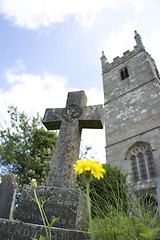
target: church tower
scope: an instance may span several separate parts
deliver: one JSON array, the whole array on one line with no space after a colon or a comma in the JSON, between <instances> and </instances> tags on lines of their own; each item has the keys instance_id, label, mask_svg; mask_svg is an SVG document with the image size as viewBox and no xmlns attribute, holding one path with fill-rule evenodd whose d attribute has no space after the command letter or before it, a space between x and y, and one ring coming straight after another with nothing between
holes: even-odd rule
<instances>
[{"instance_id":1,"label":"church tower","mask_svg":"<svg viewBox=\"0 0 160 240\"><path fill-rule=\"evenodd\" d=\"M135 37L136 45L133 51L129 51L124 52L122 58L118 57L114 58L112 63L109 63L103 52L102 53L101 61L104 92L104 106L105 112L104 116L106 136L106 157L107 163L120 168L124 174L127 174L127 182L133 189L136 192L146 193L153 194L156 187L156 179L160 177L160 77L154 61L149 53L147 53L141 39L140 35L135 30Z\"/></svg>"}]
</instances>

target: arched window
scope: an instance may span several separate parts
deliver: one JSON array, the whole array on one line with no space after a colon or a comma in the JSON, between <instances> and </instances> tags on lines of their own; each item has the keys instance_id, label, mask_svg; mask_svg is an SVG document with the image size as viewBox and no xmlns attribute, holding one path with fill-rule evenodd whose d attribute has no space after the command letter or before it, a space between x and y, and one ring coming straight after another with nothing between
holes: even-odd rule
<instances>
[{"instance_id":1,"label":"arched window","mask_svg":"<svg viewBox=\"0 0 160 240\"><path fill-rule=\"evenodd\" d=\"M141 180L145 180L149 178L153 178L156 177L156 170L152 152L152 150L149 144L143 143L138 143L132 147L129 152L129 158L131 162L131 166L133 179L133 182L136 182Z\"/></svg>"},{"instance_id":2,"label":"arched window","mask_svg":"<svg viewBox=\"0 0 160 240\"><path fill-rule=\"evenodd\" d=\"M121 69L120 73L121 77L121 80L125 80L124 79L129 77L129 75L127 67L123 67L125 68Z\"/></svg>"}]
</instances>

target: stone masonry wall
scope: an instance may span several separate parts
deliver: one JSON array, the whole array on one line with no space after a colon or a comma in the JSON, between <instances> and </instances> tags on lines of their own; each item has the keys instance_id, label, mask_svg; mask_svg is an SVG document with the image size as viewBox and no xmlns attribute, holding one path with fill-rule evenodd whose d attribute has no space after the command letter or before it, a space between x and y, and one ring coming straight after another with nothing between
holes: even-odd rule
<instances>
[{"instance_id":1,"label":"stone masonry wall","mask_svg":"<svg viewBox=\"0 0 160 240\"><path fill-rule=\"evenodd\" d=\"M106 141L106 159L109 164L120 167L124 174L128 173L128 182L132 182L131 165L130 161L127 158L127 152L130 147L137 142L146 142L151 146L158 176L160 177L160 103L160 89L159 80L155 68L155 64L152 58L144 49L139 49L137 45L134 50L135 51L129 52L130 51L125 52L122 58L116 57L112 63L108 63L104 55L102 57L102 69L104 92L104 102ZM120 71L125 67L128 69L129 77L122 80L121 79ZM148 183L152 181L149 178Z\"/></svg>"},{"instance_id":2,"label":"stone masonry wall","mask_svg":"<svg viewBox=\"0 0 160 240\"><path fill-rule=\"evenodd\" d=\"M123 140L147 131L149 131L160 126L160 93L158 85L154 79L151 82L133 90L112 101L105 105L106 133L106 146L119 142Z\"/></svg>"}]
</instances>

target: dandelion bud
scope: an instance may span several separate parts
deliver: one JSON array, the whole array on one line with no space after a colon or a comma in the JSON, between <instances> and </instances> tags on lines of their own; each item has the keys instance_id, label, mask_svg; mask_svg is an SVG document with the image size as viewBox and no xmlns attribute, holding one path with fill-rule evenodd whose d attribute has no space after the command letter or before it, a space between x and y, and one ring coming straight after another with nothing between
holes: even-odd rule
<instances>
[{"instance_id":1,"label":"dandelion bud","mask_svg":"<svg viewBox=\"0 0 160 240\"><path fill-rule=\"evenodd\" d=\"M31 187L34 189L38 188L37 187L36 179L32 179L31 182Z\"/></svg>"}]
</instances>

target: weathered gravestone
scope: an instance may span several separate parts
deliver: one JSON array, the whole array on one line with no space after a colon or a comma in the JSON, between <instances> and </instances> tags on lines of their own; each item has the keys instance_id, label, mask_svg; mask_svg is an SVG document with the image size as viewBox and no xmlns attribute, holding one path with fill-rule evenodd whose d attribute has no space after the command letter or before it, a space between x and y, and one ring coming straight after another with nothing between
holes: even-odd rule
<instances>
[{"instance_id":1,"label":"weathered gravestone","mask_svg":"<svg viewBox=\"0 0 160 240\"><path fill-rule=\"evenodd\" d=\"M86 229L86 207L84 198L81 192L72 188L63 188L51 187L47 187L41 186L43 187L37 187L36 191L39 199L47 199L44 205L44 209L49 222L50 224L54 218L60 217L60 219L54 223L54 227L58 227L68 229ZM38 207L34 201L23 191L16 215L16 219L20 220L27 223L39 224L43 224L41 216ZM33 196L33 192L30 187L26 186L24 190L26 190L29 194Z\"/></svg>"},{"instance_id":2,"label":"weathered gravestone","mask_svg":"<svg viewBox=\"0 0 160 240\"><path fill-rule=\"evenodd\" d=\"M1 184L0 185L0 218L11 219L12 219L14 207L15 205L15 200L17 188L17 185L15 181L14 175L11 173L9 173L4 176Z\"/></svg>"},{"instance_id":3,"label":"weathered gravestone","mask_svg":"<svg viewBox=\"0 0 160 240\"><path fill-rule=\"evenodd\" d=\"M82 128L103 128L103 109L102 105L92 106L86 107L86 96L84 91L72 92L68 93L66 108L47 109L44 116L43 121L48 130L55 130L60 128L60 130L51 162L50 167L50 171L47 179L46 186L41 187L37 187L37 194L40 199L47 199L44 205L44 209L50 223L55 218L60 217L60 219L53 225L57 227L72 229L82 229L84 226L84 220L87 213L86 203L81 192L73 188L76 182L76 177L73 172L73 165L79 157L79 153ZM42 220L37 206L26 193L27 192L23 191L20 203L18 208L16 218L24 222L42 224ZM26 187L26 191L31 194L33 192L30 187Z\"/></svg>"}]
</instances>

